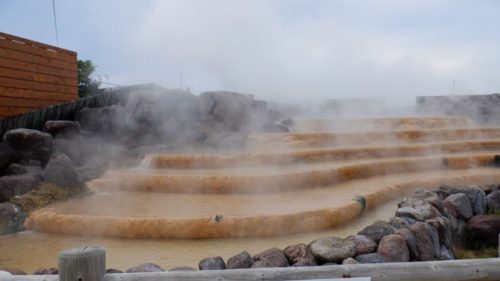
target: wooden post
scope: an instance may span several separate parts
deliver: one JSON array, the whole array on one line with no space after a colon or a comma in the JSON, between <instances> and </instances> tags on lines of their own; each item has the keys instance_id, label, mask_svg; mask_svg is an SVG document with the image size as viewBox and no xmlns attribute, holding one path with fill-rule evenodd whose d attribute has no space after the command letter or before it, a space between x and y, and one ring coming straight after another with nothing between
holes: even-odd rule
<instances>
[{"instance_id":1,"label":"wooden post","mask_svg":"<svg viewBox=\"0 0 500 281\"><path fill-rule=\"evenodd\" d=\"M499 232L498 242L499 240L498 249L498 257L500 257L500 234Z\"/></svg>"},{"instance_id":2,"label":"wooden post","mask_svg":"<svg viewBox=\"0 0 500 281\"><path fill-rule=\"evenodd\" d=\"M59 260L58 264L59 268L59 281L102 281L106 269L105 262L105 250L100 247L92 247L84 246L86 247L75 248L64 250L59 253Z\"/></svg>"}]
</instances>

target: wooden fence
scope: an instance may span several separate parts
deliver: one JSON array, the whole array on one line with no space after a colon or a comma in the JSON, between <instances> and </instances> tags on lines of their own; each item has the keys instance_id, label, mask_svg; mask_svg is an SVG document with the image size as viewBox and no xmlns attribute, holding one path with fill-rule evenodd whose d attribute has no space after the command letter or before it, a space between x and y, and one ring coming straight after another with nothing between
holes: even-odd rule
<instances>
[{"instance_id":1,"label":"wooden fence","mask_svg":"<svg viewBox=\"0 0 500 281\"><path fill-rule=\"evenodd\" d=\"M75 52L41 43L0 32L0 117L9 116L32 111L36 109L45 107L78 99L77 56Z\"/></svg>"}]
</instances>

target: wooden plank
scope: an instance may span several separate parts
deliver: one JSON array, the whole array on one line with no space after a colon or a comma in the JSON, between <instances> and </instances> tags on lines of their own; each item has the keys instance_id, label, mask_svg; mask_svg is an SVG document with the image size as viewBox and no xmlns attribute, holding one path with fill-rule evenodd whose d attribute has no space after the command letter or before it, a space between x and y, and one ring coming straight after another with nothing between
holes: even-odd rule
<instances>
[{"instance_id":1,"label":"wooden plank","mask_svg":"<svg viewBox=\"0 0 500 281\"><path fill-rule=\"evenodd\" d=\"M64 101L57 101L47 100L28 98L3 97L0 97L0 106L4 107L17 107L36 108L40 108L50 106L55 104L64 103Z\"/></svg>"},{"instance_id":2,"label":"wooden plank","mask_svg":"<svg viewBox=\"0 0 500 281\"><path fill-rule=\"evenodd\" d=\"M57 101L62 101L66 102L75 100L79 97L72 94L56 93L41 91L23 89L11 88L0 88L0 96L4 97L8 97L29 98L46 100Z\"/></svg>"},{"instance_id":3,"label":"wooden plank","mask_svg":"<svg viewBox=\"0 0 500 281\"><path fill-rule=\"evenodd\" d=\"M50 84L68 86L78 86L78 82L76 77L73 79L43 74L26 71L7 68L0 66L0 76L3 77L14 78L24 80L40 82Z\"/></svg>"},{"instance_id":4,"label":"wooden plank","mask_svg":"<svg viewBox=\"0 0 500 281\"><path fill-rule=\"evenodd\" d=\"M44 65L56 68L64 69L68 70L73 71L77 70L77 62L75 57L74 62L70 62L58 60L49 57L45 57L31 54L21 52L3 47L0 47L0 57L8 58L30 63L34 63L40 65Z\"/></svg>"},{"instance_id":5,"label":"wooden plank","mask_svg":"<svg viewBox=\"0 0 500 281\"><path fill-rule=\"evenodd\" d=\"M36 52L40 51L41 54L51 52L55 54L62 59L69 59L70 61L77 56L76 52L61 48L34 41L24 38L19 37L12 35L0 32L0 41L4 41L28 47L30 47L25 49L29 52L31 50L35 50Z\"/></svg>"},{"instance_id":6,"label":"wooden plank","mask_svg":"<svg viewBox=\"0 0 500 281\"><path fill-rule=\"evenodd\" d=\"M400 263L364 264L305 267L271 268L255 269L215 270L184 272L170 272L106 274L102 281L184 281L188 280L197 281L226 281L230 280L249 281L259 280L273 281L315 279L360 277L370 277L375 281L445 281L500 280L500 259L496 258L484 259L441 261ZM59 280L58 276L41 276L29 275L27 276L20 276L0 277L0 281L10 280L14 281L27 280L38 281L42 280L51 281Z\"/></svg>"},{"instance_id":7,"label":"wooden plank","mask_svg":"<svg viewBox=\"0 0 500 281\"><path fill-rule=\"evenodd\" d=\"M54 52L49 50L41 49L28 45L20 43L13 42L8 40L0 39L0 46L10 49L19 51L24 53L37 55L45 57L48 57L62 61L69 62L73 62L76 60L76 56L60 53Z\"/></svg>"},{"instance_id":8,"label":"wooden plank","mask_svg":"<svg viewBox=\"0 0 500 281\"><path fill-rule=\"evenodd\" d=\"M5 87L34 90L51 92L62 93L74 94L76 97L78 94L78 88L75 86L67 86L48 84L40 82L30 81L10 78L0 77L0 87Z\"/></svg>"},{"instance_id":9,"label":"wooden plank","mask_svg":"<svg viewBox=\"0 0 500 281\"><path fill-rule=\"evenodd\" d=\"M73 79L77 79L77 71L64 70L62 69L39 65L23 62L17 61L12 59L0 57L0 65L4 67L21 70L29 71L44 74L55 76L63 77Z\"/></svg>"}]
</instances>

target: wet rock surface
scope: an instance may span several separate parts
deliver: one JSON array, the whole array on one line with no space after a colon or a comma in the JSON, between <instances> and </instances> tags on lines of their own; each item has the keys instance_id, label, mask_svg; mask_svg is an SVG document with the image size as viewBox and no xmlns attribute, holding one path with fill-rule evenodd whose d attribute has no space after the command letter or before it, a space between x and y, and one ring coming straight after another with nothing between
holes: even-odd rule
<instances>
[{"instance_id":1,"label":"wet rock surface","mask_svg":"<svg viewBox=\"0 0 500 281\"><path fill-rule=\"evenodd\" d=\"M199 263L198 268L199 266L199 270L219 270L226 269L226 264L223 258L219 256L215 257L213 257L202 259Z\"/></svg>"},{"instance_id":2,"label":"wet rock surface","mask_svg":"<svg viewBox=\"0 0 500 281\"><path fill-rule=\"evenodd\" d=\"M473 213L471 204L467 196L463 193L457 193L455 194L449 195L444 201L450 204L453 208L457 215L457 218L465 220L468 220L471 216L472 218Z\"/></svg>"},{"instance_id":3,"label":"wet rock surface","mask_svg":"<svg viewBox=\"0 0 500 281\"><path fill-rule=\"evenodd\" d=\"M374 240L367 236L363 235L351 235L346 238L346 240L354 241L355 245L356 255L360 255L370 253L375 251L377 247L377 243Z\"/></svg>"},{"instance_id":4,"label":"wet rock surface","mask_svg":"<svg viewBox=\"0 0 500 281\"><path fill-rule=\"evenodd\" d=\"M23 174L19 175L15 175L5 176L0 177L0 202L4 201L8 201L10 199L15 196L24 194L34 189L39 185L42 180L38 174Z\"/></svg>"},{"instance_id":5,"label":"wet rock surface","mask_svg":"<svg viewBox=\"0 0 500 281\"><path fill-rule=\"evenodd\" d=\"M52 142L53 138L50 134L41 132L36 130L28 129L15 129L9 131L5 133L4 137L4 141L12 148L23 153L23 157L31 159L39 160L43 163L46 163L52 151Z\"/></svg>"},{"instance_id":6,"label":"wet rock surface","mask_svg":"<svg viewBox=\"0 0 500 281\"><path fill-rule=\"evenodd\" d=\"M283 252L287 258L290 265L295 266L312 266L317 265L316 260L309 246L305 244L301 243L302 244L291 245L285 248Z\"/></svg>"},{"instance_id":7,"label":"wet rock surface","mask_svg":"<svg viewBox=\"0 0 500 281\"><path fill-rule=\"evenodd\" d=\"M318 262L323 263L341 263L344 259L356 256L356 246L355 242L350 240L346 240L334 237L327 237L315 240L309 244L312 252Z\"/></svg>"},{"instance_id":8,"label":"wet rock surface","mask_svg":"<svg viewBox=\"0 0 500 281\"><path fill-rule=\"evenodd\" d=\"M245 268L249 268L253 265L254 261L250 254L247 251L243 251L238 254L234 256L229 258L227 261L227 268L230 269Z\"/></svg>"},{"instance_id":9,"label":"wet rock surface","mask_svg":"<svg viewBox=\"0 0 500 281\"><path fill-rule=\"evenodd\" d=\"M278 267L287 267L289 264L287 259L285 255L280 249L276 248L271 248L253 256L254 262L254 263L251 268L257 268Z\"/></svg>"},{"instance_id":10,"label":"wet rock surface","mask_svg":"<svg viewBox=\"0 0 500 281\"><path fill-rule=\"evenodd\" d=\"M388 235L383 237L378 245L377 253L384 257L385 262L405 262L409 261L409 251L405 239L399 235L394 234Z\"/></svg>"},{"instance_id":11,"label":"wet rock surface","mask_svg":"<svg viewBox=\"0 0 500 281\"><path fill-rule=\"evenodd\" d=\"M45 168L45 181L51 183L55 184L57 186L70 189L75 188L81 187L83 183L78 172L76 167L73 163L69 157L64 154L60 153L55 153L50 159Z\"/></svg>"},{"instance_id":12,"label":"wet rock surface","mask_svg":"<svg viewBox=\"0 0 500 281\"><path fill-rule=\"evenodd\" d=\"M384 263L385 261L384 257L378 253L371 253L369 254L359 255L353 258L360 263L364 264L369 263Z\"/></svg>"},{"instance_id":13,"label":"wet rock surface","mask_svg":"<svg viewBox=\"0 0 500 281\"><path fill-rule=\"evenodd\" d=\"M387 235L394 234L396 230L393 226L388 223L384 221L377 221L372 224L364 228L360 231L359 230L358 235L364 235L369 237L377 243L381 240L383 236Z\"/></svg>"},{"instance_id":14,"label":"wet rock surface","mask_svg":"<svg viewBox=\"0 0 500 281\"><path fill-rule=\"evenodd\" d=\"M44 123L43 132L49 133L50 134L54 137L69 137L80 133L81 129L80 123L76 121L64 120L50 120Z\"/></svg>"}]
</instances>

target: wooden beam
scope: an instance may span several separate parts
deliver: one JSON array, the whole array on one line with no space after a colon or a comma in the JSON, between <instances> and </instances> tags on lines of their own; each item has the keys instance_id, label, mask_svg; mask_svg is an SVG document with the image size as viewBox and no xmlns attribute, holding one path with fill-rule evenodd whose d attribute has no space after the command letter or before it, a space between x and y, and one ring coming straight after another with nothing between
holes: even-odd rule
<instances>
[{"instance_id":1,"label":"wooden beam","mask_svg":"<svg viewBox=\"0 0 500 281\"><path fill-rule=\"evenodd\" d=\"M360 277L371 277L373 281L445 281L500 280L500 259L496 258L484 259L441 261L398 263L366 264L340 265L305 267L250 269L220 270L208 271L174 272L106 274L102 281L185 281L189 280L196 281L227 281L231 280L248 281L252 280L271 281L316 279ZM24 280L31 281L53 281L60 280L55 276L11 276L10 278L0 277L0 281L8 280L17 281Z\"/></svg>"},{"instance_id":2,"label":"wooden beam","mask_svg":"<svg viewBox=\"0 0 500 281\"><path fill-rule=\"evenodd\" d=\"M0 65L7 68L22 70L39 73L55 76L65 77L72 79L77 79L77 68L73 71L50 67L50 66L39 65L30 63L17 61L9 58L0 57Z\"/></svg>"},{"instance_id":3,"label":"wooden beam","mask_svg":"<svg viewBox=\"0 0 500 281\"><path fill-rule=\"evenodd\" d=\"M72 78L61 77L44 74L27 71L8 68L0 66L0 77L5 77L18 79L30 81L40 82L48 84L67 86L78 86L78 82L76 78L70 79Z\"/></svg>"},{"instance_id":4,"label":"wooden beam","mask_svg":"<svg viewBox=\"0 0 500 281\"><path fill-rule=\"evenodd\" d=\"M0 47L0 57L8 58L13 59L20 61L37 64L41 65L45 65L57 68L69 70L73 71L73 70L77 69L77 63L76 59L72 62L63 61L54 59L55 58L47 57L25 53L15 50L9 49L5 47Z\"/></svg>"},{"instance_id":5,"label":"wooden beam","mask_svg":"<svg viewBox=\"0 0 500 281\"><path fill-rule=\"evenodd\" d=\"M57 93L42 91L22 89L12 88L5 87L7 88L0 88L0 97L28 98L33 99L37 99L55 101L62 101L66 102L76 100L79 98L73 94L61 93Z\"/></svg>"},{"instance_id":6,"label":"wooden beam","mask_svg":"<svg viewBox=\"0 0 500 281\"><path fill-rule=\"evenodd\" d=\"M76 97L78 94L78 86L68 86L60 85L48 84L41 82L31 81L4 77L0 77L0 87L5 87L23 89L35 90L42 91L72 94Z\"/></svg>"},{"instance_id":7,"label":"wooden beam","mask_svg":"<svg viewBox=\"0 0 500 281\"><path fill-rule=\"evenodd\" d=\"M71 61L74 57L78 56L76 52L61 48L34 41L24 38L19 37L12 35L0 32L0 41L9 42L21 46L25 46L27 51L29 52L33 50L37 50L38 51L43 52L42 55L48 52L51 52L58 55L62 58L67 58Z\"/></svg>"}]
</instances>

